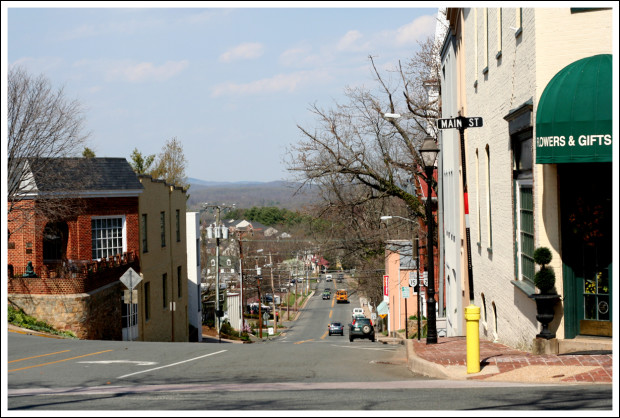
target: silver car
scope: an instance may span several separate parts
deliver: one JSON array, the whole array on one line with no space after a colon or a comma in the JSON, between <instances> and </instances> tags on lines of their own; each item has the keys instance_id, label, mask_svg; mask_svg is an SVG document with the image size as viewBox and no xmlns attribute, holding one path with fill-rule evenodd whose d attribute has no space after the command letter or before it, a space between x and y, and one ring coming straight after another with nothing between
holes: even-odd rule
<instances>
[{"instance_id":1,"label":"silver car","mask_svg":"<svg viewBox=\"0 0 620 418\"><path fill-rule=\"evenodd\" d=\"M338 334L344 336L344 327L342 323L338 322L334 322L328 325L329 330L328 332L330 337L333 334Z\"/></svg>"}]
</instances>

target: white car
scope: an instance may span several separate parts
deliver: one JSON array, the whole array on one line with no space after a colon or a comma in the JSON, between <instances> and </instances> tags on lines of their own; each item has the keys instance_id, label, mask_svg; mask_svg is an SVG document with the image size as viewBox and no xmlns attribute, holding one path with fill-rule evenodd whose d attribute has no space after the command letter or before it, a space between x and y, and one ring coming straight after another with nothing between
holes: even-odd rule
<instances>
[{"instance_id":1,"label":"white car","mask_svg":"<svg viewBox=\"0 0 620 418\"><path fill-rule=\"evenodd\" d=\"M327 274L325 277L326 282L328 282L332 281L332 276L331 274Z\"/></svg>"},{"instance_id":2,"label":"white car","mask_svg":"<svg viewBox=\"0 0 620 418\"><path fill-rule=\"evenodd\" d=\"M364 316L364 312L363 308L354 308L352 314L354 317L358 315Z\"/></svg>"}]
</instances>

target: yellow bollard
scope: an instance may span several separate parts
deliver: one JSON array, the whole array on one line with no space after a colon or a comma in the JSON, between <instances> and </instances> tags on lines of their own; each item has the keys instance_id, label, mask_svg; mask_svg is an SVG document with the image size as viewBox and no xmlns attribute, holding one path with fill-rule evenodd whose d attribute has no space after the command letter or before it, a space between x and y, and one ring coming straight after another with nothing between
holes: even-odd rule
<instances>
[{"instance_id":1,"label":"yellow bollard","mask_svg":"<svg viewBox=\"0 0 620 418\"><path fill-rule=\"evenodd\" d=\"M474 305L470 305L465 308L466 330L466 340L467 352L466 356L467 370L467 374L480 372L480 355L479 332L480 308Z\"/></svg>"}]
</instances>

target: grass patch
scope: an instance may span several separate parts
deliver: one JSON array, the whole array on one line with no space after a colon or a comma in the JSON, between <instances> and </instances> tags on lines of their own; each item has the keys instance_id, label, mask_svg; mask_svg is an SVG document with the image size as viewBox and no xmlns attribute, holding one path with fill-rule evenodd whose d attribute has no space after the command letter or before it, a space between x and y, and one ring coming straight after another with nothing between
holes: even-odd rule
<instances>
[{"instance_id":1,"label":"grass patch","mask_svg":"<svg viewBox=\"0 0 620 418\"><path fill-rule=\"evenodd\" d=\"M8 304L8 322L17 326L35 331L44 332L69 338L77 339L77 337L72 331L60 331L55 329L50 325L43 321L40 321L33 317L24 313L22 309L18 309Z\"/></svg>"}]
</instances>

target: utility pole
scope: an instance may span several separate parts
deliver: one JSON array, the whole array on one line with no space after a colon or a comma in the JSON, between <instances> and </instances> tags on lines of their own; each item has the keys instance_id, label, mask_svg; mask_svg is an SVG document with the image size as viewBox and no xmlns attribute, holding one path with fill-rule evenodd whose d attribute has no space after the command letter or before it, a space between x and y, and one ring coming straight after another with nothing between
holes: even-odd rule
<instances>
[{"instance_id":1,"label":"utility pole","mask_svg":"<svg viewBox=\"0 0 620 418\"><path fill-rule=\"evenodd\" d=\"M240 286L239 285L240 290L239 298L240 312L239 337L242 334L244 326L244 309L245 305L243 301L243 265L242 261L243 259L242 244L241 235L241 231L238 231L239 251L239 262L240 270L239 268Z\"/></svg>"},{"instance_id":2,"label":"utility pole","mask_svg":"<svg viewBox=\"0 0 620 418\"><path fill-rule=\"evenodd\" d=\"M261 278L259 274L256 278L257 280L258 300L258 308L259 328L259 338L263 339L262 338L262 308L261 310L262 303L260 293L260 282Z\"/></svg>"},{"instance_id":3,"label":"utility pole","mask_svg":"<svg viewBox=\"0 0 620 418\"><path fill-rule=\"evenodd\" d=\"M216 272L215 321L216 328L221 343L221 326L220 322L224 312L220 308L220 299L219 295L220 289L220 279L219 254L220 238L228 239L228 229L222 225L220 225L220 219L221 207L230 208L230 206L220 205L203 204L203 210L210 207L216 209L216 220L215 225L207 227L207 238L216 238L216 253L215 264Z\"/></svg>"},{"instance_id":4,"label":"utility pole","mask_svg":"<svg viewBox=\"0 0 620 418\"><path fill-rule=\"evenodd\" d=\"M274 326L274 336L277 331L277 318L275 304L275 297L276 297L275 293L274 282L273 272L272 255L270 251L269 255L270 273L271 278L272 298L272 310L274 318L273 320Z\"/></svg>"}]
</instances>

